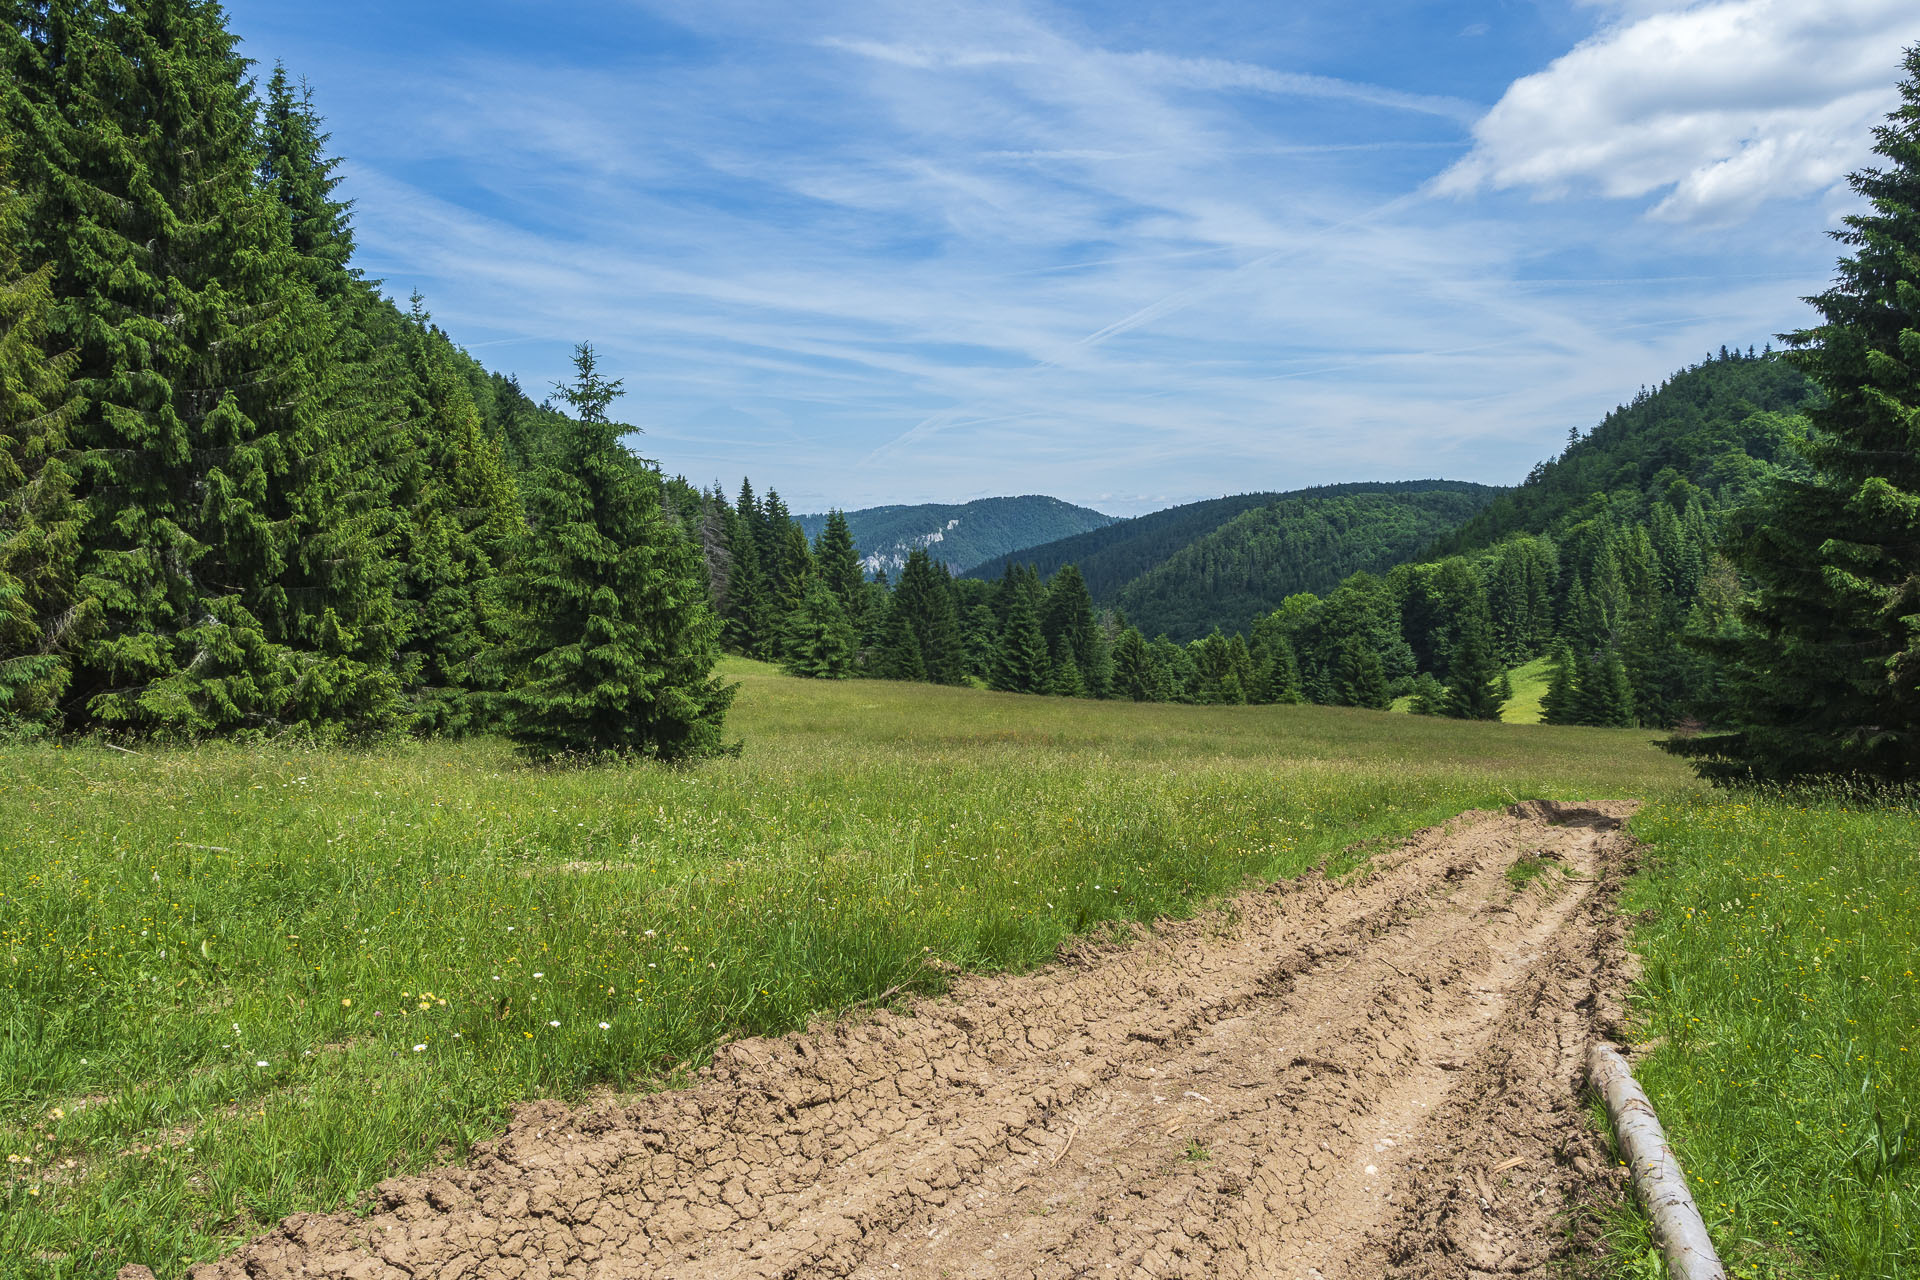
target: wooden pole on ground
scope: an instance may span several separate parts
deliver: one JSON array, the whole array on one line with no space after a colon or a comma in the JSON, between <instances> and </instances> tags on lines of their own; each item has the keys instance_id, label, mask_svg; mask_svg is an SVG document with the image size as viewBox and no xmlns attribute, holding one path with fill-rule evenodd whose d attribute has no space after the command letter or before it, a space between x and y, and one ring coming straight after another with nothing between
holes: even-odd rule
<instances>
[{"instance_id":1,"label":"wooden pole on ground","mask_svg":"<svg viewBox=\"0 0 1920 1280\"><path fill-rule=\"evenodd\" d=\"M1590 1078L1603 1099L1643 1209L1651 1223L1653 1236L1664 1254L1672 1280L1726 1280L1726 1272L1719 1259L1680 1168L1649 1099L1633 1077L1624 1057L1610 1045L1596 1042L1590 1051L1588 1065Z\"/></svg>"}]
</instances>

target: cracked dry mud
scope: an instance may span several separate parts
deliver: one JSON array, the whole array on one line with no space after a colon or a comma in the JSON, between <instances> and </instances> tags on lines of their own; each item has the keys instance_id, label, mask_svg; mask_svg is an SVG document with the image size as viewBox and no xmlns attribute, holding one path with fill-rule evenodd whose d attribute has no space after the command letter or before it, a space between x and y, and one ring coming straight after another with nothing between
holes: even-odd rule
<instances>
[{"instance_id":1,"label":"cracked dry mud","mask_svg":"<svg viewBox=\"0 0 1920 1280\"><path fill-rule=\"evenodd\" d=\"M191 1280L550 1280L557 1277L1321 1277L1541 1276L1573 1247L1568 1211L1613 1176L1581 1102L1587 1044L1611 1028L1624 958L1614 892L1631 854L1623 804L1575 808L1533 802L1503 814L1473 813L1421 834L1339 881L1317 876L1252 892L1192 921L1166 922L1123 943L1090 944L1030 976L962 978L948 996L772 1039L726 1044L691 1088L588 1105L530 1104L467 1165L383 1184L368 1215L298 1215L223 1261L194 1268ZM1543 858L1548 872L1517 890L1505 873L1527 855Z\"/></svg>"}]
</instances>

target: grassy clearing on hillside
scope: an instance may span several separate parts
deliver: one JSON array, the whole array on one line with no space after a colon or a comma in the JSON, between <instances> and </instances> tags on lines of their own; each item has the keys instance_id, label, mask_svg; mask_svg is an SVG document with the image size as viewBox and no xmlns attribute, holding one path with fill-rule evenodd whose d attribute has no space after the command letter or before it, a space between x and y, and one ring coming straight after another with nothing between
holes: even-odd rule
<instances>
[{"instance_id":1,"label":"grassy clearing on hillside","mask_svg":"<svg viewBox=\"0 0 1920 1280\"><path fill-rule=\"evenodd\" d=\"M1502 705L1501 721L1510 724L1539 724L1543 718L1542 702L1550 682L1551 659L1542 657L1511 669L1509 675L1513 691L1512 696ZM1390 710L1399 713L1412 714L1413 695L1406 695L1394 700Z\"/></svg>"},{"instance_id":2,"label":"grassy clearing on hillside","mask_svg":"<svg viewBox=\"0 0 1920 1280\"><path fill-rule=\"evenodd\" d=\"M1913 874L1920 845L1920 799L1873 807L1773 796L1692 795L1649 805L1632 826L1655 850L1626 905L1653 913L1634 939L1647 964L1639 992L1642 1035L1660 1046L1636 1066L1687 1171L1710 1230L1738 1277L1909 1277L1920 1275L1920 1173L1913 1144L1920 1139L1920 893ZM1623 1218L1622 1240L1628 1257L1647 1257L1644 1226Z\"/></svg>"},{"instance_id":3,"label":"grassy clearing on hillside","mask_svg":"<svg viewBox=\"0 0 1920 1280\"><path fill-rule=\"evenodd\" d=\"M105 1276L132 1260L168 1275L290 1211L342 1204L389 1174L460 1156L521 1098L657 1082L732 1032L777 1032L895 987L931 991L942 979L930 960L984 969L1029 967L1098 922L1179 913L1254 876L1293 875L1356 840L1399 835L1466 809L1539 794L1566 798L1676 792L1685 774L1637 732L1514 728L1316 708L1207 708L1102 704L870 682L820 685L736 662L743 688L730 730L746 739L745 757L688 768L532 769L492 741L352 752L220 747L132 756L99 749L14 748L0 755L0 1143L10 1160L0 1221L0 1276Z\"/></svg>"},{"instance_id":4,"label":"grassy clearing on hillside","mask_svg":"<svg viewBox=\"0 0 1920 1280\"><path fill-rule=\"evenodd\" d=\"M1542 657L1510 670L1509 677L1512 687L1512 695L1502 707L1502 720L1507 723L1538 724L1543 718L1542 702L1549 686L1552 663L1550 658Z\"/></svg>"}]
</instances>

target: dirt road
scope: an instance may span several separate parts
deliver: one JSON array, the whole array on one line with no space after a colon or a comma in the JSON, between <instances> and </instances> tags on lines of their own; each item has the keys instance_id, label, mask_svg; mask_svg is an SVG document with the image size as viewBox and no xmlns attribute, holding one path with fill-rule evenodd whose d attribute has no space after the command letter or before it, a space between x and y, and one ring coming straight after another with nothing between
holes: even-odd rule
<instances>
[{"instance_id":1,"label":"dirt road","mask_svg":"<svg viewBox=\"0 0 1920 1280\"><path fill-rule=\"evenodd\" d=\"M300 1215L224 1261L195 1268L192 1280L414 1280L684 1277L1440 1277L1537 1275L1572 1246L1567 1209L1612 1177L1580 1100L1585 1047L1612 1023L1623 955L1612 891L1631 853L1622 805L1572 810L1532 803L1505 814L1470 814L1384 854L1340 883L1316 877L1243 896L1216 913L1082 951L1033 976L962 979L948 997L779 1039L732 1043L690 1089L589 1106L531 1105L468 1165L383 1185L371 1217ZM1517 889L1508 874L1522 860L1542 873Z\"/></svg>"}]
</instances>

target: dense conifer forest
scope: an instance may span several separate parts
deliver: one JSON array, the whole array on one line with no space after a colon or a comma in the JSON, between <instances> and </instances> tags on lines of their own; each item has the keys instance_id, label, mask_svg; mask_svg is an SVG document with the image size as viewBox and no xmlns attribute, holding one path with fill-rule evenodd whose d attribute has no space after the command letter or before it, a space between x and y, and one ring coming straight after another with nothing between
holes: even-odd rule
<instances>
[{"instance_id":1,"label":"dense conifer forest","mask_svg":"<svg viewBox=\"0 0 1920 1280\"><path fill-rule=\"evenodd\" d=\"M0 487L0 721L11 735L53 730L167 737L295 733L326 739L506 727L543 752L641 749L667 755L714 748L725 697L709 679L719 627L704 596L695 543L667 515L698 505L621 445L606 413L619 389L598 375L584 346L569 418L477 365L435 326L419 298L402 311L354 266L353 230L324 128L305 93L279 68L259 84L214 4L157 0L114 7L88 3L13 4L0 36L0 320Z\"/></svg>"}]
</instances>

